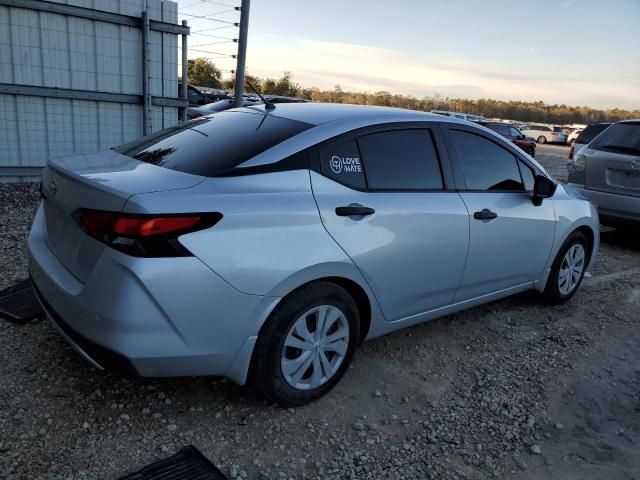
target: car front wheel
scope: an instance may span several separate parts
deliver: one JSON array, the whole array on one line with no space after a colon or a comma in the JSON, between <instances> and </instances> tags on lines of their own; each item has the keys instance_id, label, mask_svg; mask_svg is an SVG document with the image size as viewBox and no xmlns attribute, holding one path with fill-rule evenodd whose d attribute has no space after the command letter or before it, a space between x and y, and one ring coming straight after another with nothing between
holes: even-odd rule
<instances>
[{"instance_id":1,"label":"car front wheel","mask_svg":"<svg viewBox=\"0 0 640 480\"><path fill-rule=\"evenodd\" d=\"M282 406L294 406L306 404L320 397L333 388L344 374L350 363L359 340L359 313L356 303L346 290L334 283L321 281L301 287L285 298L268 319L260 332L252 360L251 381L256 388L268 398Z\"/></svg>"},{"instance_id":2,"label":"car front wheel","mask_svg":"<svg viewBox=\"0 0 640 480\"><path fill-rule=\"evenodd\" d=\"M541 144L543 144L547 143L547 140L545 136L543 135L542 135L538 137L537 142Z\"/></svg>"},{"instance_id":3,"label":"car front wheel","mask_svg":"<svg viewBox=\"0 0 640 480\"><path fill-rule=\"evenodd\" d=\"M553 304L559 304L568 301L575 293L579 287L583 279L590 256L589 242L582 232L576 231L569 236L560 249L555 259L543 294L546 300Z\"/></svg>"}]
</instances>

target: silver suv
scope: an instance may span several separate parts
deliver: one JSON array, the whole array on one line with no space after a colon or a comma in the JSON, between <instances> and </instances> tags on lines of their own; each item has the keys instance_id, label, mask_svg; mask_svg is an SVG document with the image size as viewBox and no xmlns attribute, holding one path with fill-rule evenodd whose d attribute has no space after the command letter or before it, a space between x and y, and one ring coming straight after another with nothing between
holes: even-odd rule
<instances>
[{"instance_id":1,"label":"silver suv","mask_svg":"<svg viewBox=\"0 0 640 480\"><path fill-rule=\"evenodd\" d=\"M589 202L570 196L535 160L490 129L448 117L388 108L308 103L277 105L276 109L253 106L216 113L105 152L51 160L42 175L42 201L29 236L30 272L41 303L67 340L96 367L124 367L144 376L222 375L242 384L249 380L268 397L284 405L303 404L327 392L344 374L358 345L364 340L532 288L554 303L566 301L575 293L598 248L599 230L598 214Z\"/></svg>"},{"instance_id":2,"label":"silver suv","mask_svg":"<svg viewBox=\"0 0 640 480\"><path fill-rule=\"evenodd\" d=\"M587 145L575 151L573 158L569 163L569 173L567 189L589 200L598 206L601 220L603 224L614 226L640 225L640 120L631 120L616 123L608 127Z\"/></svg>"}]
</instances>

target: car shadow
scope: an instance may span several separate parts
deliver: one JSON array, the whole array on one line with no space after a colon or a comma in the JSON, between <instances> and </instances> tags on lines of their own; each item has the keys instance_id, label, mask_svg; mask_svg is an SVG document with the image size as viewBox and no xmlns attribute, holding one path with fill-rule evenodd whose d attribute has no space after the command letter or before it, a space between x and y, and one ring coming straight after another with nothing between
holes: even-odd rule
<instances>
[{"instance_id":1,"label":"car shadow","mask_svg":"<svg viewBox=\"0 0 640 480\"><path fill-rule=\"evenodd\" d=\"M614 229L601 232L600 237L601 243L620 248L636 251L640 251L640 228L634 229L631 228L627 229Z\"/></svg>"}]
</instances>

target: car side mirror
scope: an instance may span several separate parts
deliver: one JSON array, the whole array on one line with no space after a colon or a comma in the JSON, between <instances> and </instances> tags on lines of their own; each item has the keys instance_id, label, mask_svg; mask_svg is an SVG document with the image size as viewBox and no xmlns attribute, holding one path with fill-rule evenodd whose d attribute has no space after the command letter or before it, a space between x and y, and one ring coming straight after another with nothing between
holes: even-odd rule
<instances>
[{"instance_id":1,"label":"car side mirror","mask_svg":"<svg viewBox=\"0 0 640 480\"><path fill-rule=\"evenodd\" d=\"M540 206L544 198L548 198L553 196L557 188L557 184L552 180L547 177L542 175L535 176L533 195L533 204L536 206Z\"/></svg>"}]
</instances>

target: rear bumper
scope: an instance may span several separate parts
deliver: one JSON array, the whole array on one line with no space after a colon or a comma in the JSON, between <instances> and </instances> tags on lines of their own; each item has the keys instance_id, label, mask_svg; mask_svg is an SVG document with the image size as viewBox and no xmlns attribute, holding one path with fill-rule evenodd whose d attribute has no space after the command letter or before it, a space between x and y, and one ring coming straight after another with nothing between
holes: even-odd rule
<instances>
[{"instance_id":1,"label":"rear bumper","mask_svg":"<svg viewBox=\"0 0 640 480\"><path fill-rule=\"evenodd\" d=\"M569 190L590 201L598 207L598 212L601 222L605 224L610 223L640 223L640 197L635 197L628 195L623 195L586 189L583 185L570 183L565 187Z\"/></svg>"},{"instance_id":2,"label":"rear bumper","mask_svg":"<svg viewBox=\"0 0 640 480\"><path fill-rule=\"evenodd\" d=\"M243 294L232 287L195 257L165 258L137 258L106 248L84 283L77 280L58 260L46 244L46 228L41 209L37 213L29 238L30 274L39 298L45 310L66 339L86 358L98 367L132 370L142 376L169 376L224 375L240 383L244 381L250 357L259 326L275 303L274 298Z\"/></svg>"}]
</instances>

